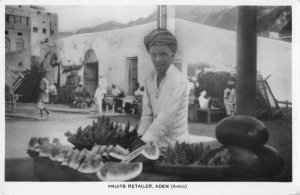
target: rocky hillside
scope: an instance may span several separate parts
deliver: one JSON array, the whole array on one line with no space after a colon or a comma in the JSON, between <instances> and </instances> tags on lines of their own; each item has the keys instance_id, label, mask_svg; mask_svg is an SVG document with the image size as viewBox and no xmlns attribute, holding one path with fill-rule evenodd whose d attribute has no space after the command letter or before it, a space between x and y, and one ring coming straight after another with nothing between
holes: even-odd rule
<instances>
[{"instance_id":1,"label":"rocky hillside","mask_svg":"<svg viewBox=\"0 0 300 195\"><path fill-rule=\"evenodd\" d=\"M176 6L176 18L184 19L186 20L219 28L235 31L236 29L237 7L227 6ZM277 32L286 36L290 36L292 28L292 11L290 6L258 6L257 27L257 31L258 35L263 36L268 36L268 32L272 31ZM151 22L156 21L156 11L146 18L140 18L134 21L124 24L114 21L109 21L90 28L85 28L79 29L76 33L66 32L61 32L60 37L70 36L74 34L88 33L97 32L128 27L147 23Z\"/></svg>"}]
</instances>

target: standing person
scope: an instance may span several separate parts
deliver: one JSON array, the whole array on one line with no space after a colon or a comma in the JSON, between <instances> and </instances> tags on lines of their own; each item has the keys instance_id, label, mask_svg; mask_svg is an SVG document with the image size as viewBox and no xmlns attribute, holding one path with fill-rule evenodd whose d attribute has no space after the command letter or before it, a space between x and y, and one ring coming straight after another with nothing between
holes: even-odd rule
<instances>
[{"instance_id":1,"label":"standing person","mask_svg":"<svg viewBox=\"0 0 300 195\"><path fill-rule=\"evenodd\" d=\"M174 57L177 49L177 41L174 35L168 31L163 29L158 29L153 31L145 37L144 41L146 48L150 55L154 68L146 78L145 81L145 89L143 97L142 114L138 131L140 138L131 145L131 151L148 142L153 141L157 142L159 147L165 147L167 146L174 147L176 141L182 142L189 140L188 125L188 110L189 88L187 80L185 77L172 63Z\"/></svg>"},{"instance_id":2,"label":"standing person","mask_svg":"<svg viewBox=\"0 0 300 195\"><path fill-rule=\"evenodd\" d=\"M42 74L42 78L39 84L39 94L37 102L37 108L41 110L40 111L41 119L43 119L43 114L44 110L46 112L48 117L49 117L50 113L49 112L46 108L44 103L47 102L49 102L49 82L46 78L46 72L43 72Z\"/></svg>"},{"instance_id":3,"label":"standing person","mask_svg":"<svg viewBox=\"0 0 300 195\"><path fill-rule=\"evenodd\" d=\"M103 73L100 73L99 76L99 81L98 88L96 90L94 97L96 99L96 103L98 108L97 107L96 114L97 112L101 114L102 114L102 103L103 99L107 92L107 80L103 77Z\"/></svg>"},{"instance_id":4,"label":"standing person","mask_svg":"<svg viewBox=\"0 0 300 195\"><path fill-rule=\"evenodd\" d=\"M226 111L226 115L229 116L235 115L236 98L236 91L234 87L235 83L234 81L228 81L228 86L224 91L224 103Z\"/></svg>"}]
</instances>

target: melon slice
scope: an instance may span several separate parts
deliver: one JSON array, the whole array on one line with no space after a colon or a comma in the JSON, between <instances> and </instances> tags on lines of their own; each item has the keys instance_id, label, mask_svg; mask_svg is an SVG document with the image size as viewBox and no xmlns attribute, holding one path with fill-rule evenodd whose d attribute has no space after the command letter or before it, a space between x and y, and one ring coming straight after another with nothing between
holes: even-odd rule
<instances>
[{"instance_id":1,"label":"melon slice","mask_svg":"<svg viewBox=\"0 0 300 195\"><path fill-rule=\"evenodd\" d=\"M97 153L98 154L102 155L106 150L107 146L105 145L101 145Z\"/></svg>"},{"instance_id":2,"label":"melon slice","mask_svg":"<svg viewBox=\"0 0 300 195\"><path fill-rule=\"evenodd\" d=\"M120 161L124 159L129 153L129 151L118 145L117 144L114 148L109 154L113 159Z\"/></svg>"},{"instance_id":3,"label":"melon slice","mask_svg":"<svg viewBox=\"0 0 300 195\"><path fill-rule=\"evenodd\" d=\"M95 156L98 152L101 146L100 145L96 145L91 149L90 154L91 154Z\"/></svg>"},{"instance_id":4,"label":"melon slice","mask_svg":"<svg viewBox=\"0 0 300 195\"><path fill-rule=\"evenodd\" d=\"M63 160L61 165L65 166L69 166L68 165L70 161L74 151L73 148L70 148L66 154Z\"/></svg>"},{"instance_id":5,"label":"melon slice","mask_svg":"<svg viewBox=\"0 0 300 195\"><path fill-rule=\"evenodd\" d=\"M38 145L39 147L38 139L36 137L32 137L29 142L27 149L30 151L34 151L35 150Z\"/></svg>"},{"instance_id":6,"label":"melon slice","mask_svg":"<svg viewBox=\"0 0 300 195\"><path fill-rule=\"evenodd\" d=\"M41 146L41 149L39 155L41 157L49 157L51 156L51 152L54 146L55 145L50 144L46 142L47 143L43 142L45 143Z\"/></svg>"},{"instance_id":7,"label":"melon slice","mask_svg":"<svg viewBox=\"0 0 300 195\"><path fill-rule=\"evenodd\" d=\"M135 178L141 174L143 168L143 164L141 163L136 162L132 163L123 163L113 162L109 162L104 164L100 167L100 172L99 170L96 174L98 178L102 181L126 181L131 180Z\"/></svg>"},{"instance_id":8,"label":"melon slice","mask_svg":"<svg viewBox=\"0 0 300 195\"><path fill-rule=\"evenodd\" d=\"M76 166L76 161L79 156L80 152L77 148L75 151L74 149L74 151L68 165L68 167L72 168Z\"/></svg>"},{"instance_id":9,"label":"melon slice","mask_svg":"<svg viewBox=\"0 0 300 195\"><path fill-rule=\"evenodd\" d=\"M72 168L76 170L78 169L83 162L85 158L86 158L89 153L90 152L86 149L85 149L81 150L81 151L78 157L75 161Z\"/></svg>"},{"instance_id":10,"label":"melon slice","mask_svg":"<svg viewBox=\"0 0 300 195\"><path fill-rule=\"evenodd\" d=\"M52 142L53 145L59 145L60 143L59 139L58 138L54 138Z\"/></svg>"},{"instance_id":11,"label":"melon slice","mask_svg":"<svg viewBox=\"0 0 300 195\"><path fill-rule=\"evenodd\" d=\"M130 153L125 157L123 159L121 162L124 163L128 163L134 159L141 154L146 146L146 144L144 145L139 148L138 148L132 152Z\"/></svg>"},{"instance_id":12,"label":"melon slice","mask_svg":"<svg viewBox=\"0 0 300 195\"><path fill-rule=\"evenodd\" d=\"M160 154L159 148L156 142L150 141L146 146L142 152L142 155L146 157L147 159L152 160L157 160L159 157L159 152Z\"/></svg>"},{"instance_id":13,"label":"melon slice","mask_svg":"<svg viewBox=\"0 0 300 195\"><path fill-rule=\"evenodd\" d=\"M100 154L98 154L95 156L91 155L93 154L88 154L84 161L83 162L80 166L78 170L81 173L87 174L91 174L95 173L99 171L103 163L102 158Z\"/></svg>"},{"instance_id":14,"label":"melon slice","mask_svg":"<svg viewBox=\"0 0 300 195\"><path fill-rule=\"evenodd\" d=\"M72 150L71 146L57 145L55 146L54 146L51 152L51 154L50 158L52 161L56 161L61 162L65 159L64 158L70 149L71 150Z\"/></svg>"}]
</instances>

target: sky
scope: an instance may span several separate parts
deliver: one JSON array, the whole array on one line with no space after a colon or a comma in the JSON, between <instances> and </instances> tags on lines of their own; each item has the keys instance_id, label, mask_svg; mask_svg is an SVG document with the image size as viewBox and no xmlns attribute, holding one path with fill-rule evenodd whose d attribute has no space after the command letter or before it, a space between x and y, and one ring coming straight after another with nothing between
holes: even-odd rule
<instances>
[{"instance_id":1,"label":"sky","mask_svg":"<svg viewBox=\"0 0 300 195\"><path fill-rule=\"evenodd\" d=\"M92 27L102 23L110 20L114 20L121 23L127 23L130 21L135 20L141 17L148 17L156 9L156 5L126 5L122 6L118 5L114 5L110 6L106 5L97 5L93 6L89 5L79 5L73 6L67 5L65 6L61 5L49 6L43 5L43 7L50 12L57 13L58 17L59 32L71 31L75 31L81 28L86 27Z\"/></svg>"}]
</instances>

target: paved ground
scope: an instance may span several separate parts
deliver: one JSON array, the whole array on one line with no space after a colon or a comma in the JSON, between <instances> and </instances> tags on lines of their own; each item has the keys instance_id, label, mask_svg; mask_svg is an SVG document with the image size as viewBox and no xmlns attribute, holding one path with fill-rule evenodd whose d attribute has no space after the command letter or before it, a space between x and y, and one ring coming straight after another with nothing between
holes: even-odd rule
<instances>
[{"instance_id":1,"label":"paved ground","mask_svg":"<svg viewBox=\"0 0 300 195\"><path fill-rule=\"evenodd\" d=\"M85 126L92 123L98 116L87 111L72 109L62 105L49 105L49 110L52 110L49 119L45 120L39 120L39 111L35 108L34 104L19 104L15 113L6 114L5 135L5 175L6 181L36 181L37 179L32 172L32 160L26 153L26 147L30 138L34 136L39 137L49 137L51 141L55 137L59 138L63 144L69 144L64 135L64 132L68 131L75 132L79 126ZM271 136L267 144L272 146L279 150L285 159L286 165L280 180L285 181L290 181L292 176L291 174L292 168L292 149L291 140L292 136L291 125L291 116L288 116L283 119L274 121L264 121L269 128ZM196 123L189 123L189 130L191 134L214 137L214 129L217 123L208 124L200 122ZM110 113L106 113L106 115L111 115L111 120L120 122L125 124L129 120L132 126L138 123L139 120L137 116L129 115L118 115Z\"/></svg>"}]
</instances>

